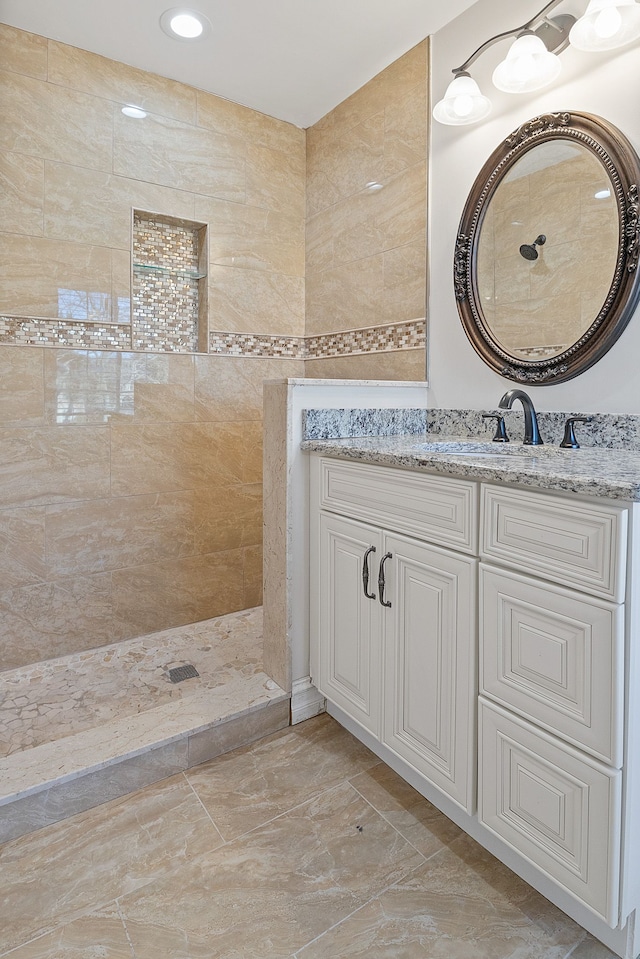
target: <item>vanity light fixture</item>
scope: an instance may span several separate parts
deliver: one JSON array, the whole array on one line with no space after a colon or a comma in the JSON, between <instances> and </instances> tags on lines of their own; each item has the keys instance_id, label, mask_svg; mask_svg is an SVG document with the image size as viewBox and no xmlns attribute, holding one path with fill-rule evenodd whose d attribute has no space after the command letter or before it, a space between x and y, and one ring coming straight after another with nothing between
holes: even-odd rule
<instances>
[{"instance_id":1,"label":"vanity light fixture","mask_svg":"<svg viewBox=\"0 0 640 959\"><path fill-rule=\"evenodd\" d=\"M495 69L492 79L495 87L505 92L518 93L538 90L554 81L560 72L561 64L558 56L570 43L578 49L591 51L608 50L627 44L640 37L640 3L635 0L591 0L584 15L577 20L571 13L549 17L549 13L564 0L551 0L527 23L492 37L479 46L465 62L453 70L454 77L441 100L435 106L433 112L434 119L447 125L461 125L473 123L483 118L490 112L491 102L481 91L469 72L469 68L488 48L500 41L511 38L515 39L505 58Z\"/></svg>"},{"instance_id":2,"label":"vanity light fixture","mask_svg":"<svg viewBox=\"0 0 640 959\"><path fill-rule=\"evenodd\" d=\"M185 41L193 41L203 38L211 28L210 22L206 16L198 12L184 8L172 8L165 11L160 18L160 27L170 38Z\"/></svg>"}]
</instances>

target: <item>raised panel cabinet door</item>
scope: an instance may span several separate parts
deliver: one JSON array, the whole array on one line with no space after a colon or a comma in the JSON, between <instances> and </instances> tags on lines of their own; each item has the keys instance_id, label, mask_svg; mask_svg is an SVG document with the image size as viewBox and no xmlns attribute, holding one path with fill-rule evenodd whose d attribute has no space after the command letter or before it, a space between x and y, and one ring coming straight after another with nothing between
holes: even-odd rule
<instances>
[{"instance_id":1,"label":"raised panel cabinet door","mask_svg":"<svg viewBox=\"0 0 640 959\"><path fill-rule=\"evenodd\" d=\"M317 606L320 678L318 686L321 692L379 739L381 710L380 615L376 589L379 560L381 556L381 534L377 529L358 522L322 513L320 523L319 600Z\"/></svg>"},{"instance_id":2,"label":"raised panel cabinet door","mask_svg":"<svg viewBox=\"0 0 640 959\"><path fill-rule=\"evenodd\" d=\"M392 553L392 559L387 565L387 596L392 605L383 614L385 661L384 743L468 812L474 809L475 781L476 616L475 609L477 561L401 537L385 535L383 554Z\"/></svg>"}]
</instances>

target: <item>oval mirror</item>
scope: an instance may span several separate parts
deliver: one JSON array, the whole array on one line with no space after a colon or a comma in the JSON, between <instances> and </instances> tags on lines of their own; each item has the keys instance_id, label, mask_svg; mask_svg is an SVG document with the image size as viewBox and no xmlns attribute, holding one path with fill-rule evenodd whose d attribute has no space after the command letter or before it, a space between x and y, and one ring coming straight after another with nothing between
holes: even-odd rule
<instances>
[{"instance_id":1,"label":"oval mirror","mask_svg":"<svg viewBox=\"0 0 640 959\"><path fill-rule=\"evenodd\" d=\"M454 279L458 308L466 334L479 355L497 372L514 381L544 385L566 381L590 367L610 348L626 326L640 298L638 195L640 161L632 146L616 128L597 117L580 113L557 113L536 117L510 135L489 158L474 183L462 216L456 244Z\"/></svg>"}]
</instances>

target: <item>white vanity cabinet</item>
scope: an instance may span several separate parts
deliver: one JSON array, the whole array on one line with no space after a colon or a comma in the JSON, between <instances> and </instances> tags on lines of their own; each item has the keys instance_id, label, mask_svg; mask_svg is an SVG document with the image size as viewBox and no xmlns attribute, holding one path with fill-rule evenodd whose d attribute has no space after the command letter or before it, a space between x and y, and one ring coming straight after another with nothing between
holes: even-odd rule
<instances>
[{"instance_id":1,"label":"white vanity cabinet","mask_svg":"<svg viewBox=\"0 0 640 959\"><path fill-rule=\"evenodd\" d=\"M477 492L473 484L456 480L314 457L312 472L312 554L315 558L311 596L313 682L328 699L470 814L475 806L476 591L477 561L474 556ZM451 542L458 550L444 548Z\"/></svg>"},{"instance_id":2,"label":"white vanity cabinet","mask_svg":"<svg viewBox=\"0 0 640 959\"><path fill-rule=\"evenodd\" d=\"M640 898L640 660L634 574L639 564L638 505L315 456L311 467L311 665L313 681L328 700L328 709L427 797L502 860L622 956L638 957L640 942L634 929Z\"/></svg>"}]
</instances>

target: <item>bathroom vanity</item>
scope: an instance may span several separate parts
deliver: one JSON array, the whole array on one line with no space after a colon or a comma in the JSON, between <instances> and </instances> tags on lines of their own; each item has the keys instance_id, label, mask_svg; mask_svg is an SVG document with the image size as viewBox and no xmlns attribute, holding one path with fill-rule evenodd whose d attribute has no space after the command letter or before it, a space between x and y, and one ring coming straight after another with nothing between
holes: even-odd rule
<instances>
[{"instance_id":1,"label":"bathroom vanity","mask_svg":"<svg viewBox=\"0 0 640 959\"><path fill-rule=\"evenodd\" d=\"M640 901L640 662L637 646L637 596L640 490L639 451L533 449L512 444L502 450L491 443L374 437L306 442L311 455L310 514L310 631L312 680L328 701L326 709L462 828L621 956L634 959L640 950L633 926Z\"/></svg>"}]
</instances>

